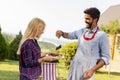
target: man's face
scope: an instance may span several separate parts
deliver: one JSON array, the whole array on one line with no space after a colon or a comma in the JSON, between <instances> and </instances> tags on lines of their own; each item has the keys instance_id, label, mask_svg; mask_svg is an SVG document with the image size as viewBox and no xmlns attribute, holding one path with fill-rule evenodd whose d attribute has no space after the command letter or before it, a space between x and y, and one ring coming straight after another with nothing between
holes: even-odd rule
<instances>
[{"instance_id":1,"label":"man's face","mask_svg":"<svg viewBox=\"0 0 120 80\"><path fill-rule=\"evenodd\" d=\"M93 23L93 19L90 15L86 14L85 13L84 17L86 25L86 27L90 29L91 27L92 29Z\"/></svg>"}]
</instances>

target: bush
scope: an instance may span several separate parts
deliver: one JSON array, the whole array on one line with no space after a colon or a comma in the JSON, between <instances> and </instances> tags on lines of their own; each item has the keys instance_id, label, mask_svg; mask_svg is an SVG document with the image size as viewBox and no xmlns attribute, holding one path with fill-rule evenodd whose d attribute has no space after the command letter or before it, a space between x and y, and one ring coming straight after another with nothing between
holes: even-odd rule
<instances>
[{"instance_id":1,"label":"bush","mask_svg":"<svg viewBox=\"0 0 120 80\"><path fill-rule=\"evenodd\" d=\"M63 56L64 54L64 61L65 65L69 70L70 65L70 62L73 58L76 52L78 45L77 44L79 43L75 42L70 42L72 43L69 43L65 45L60 49L60 54L61 52Z\"/></svg>"}]
</instances>

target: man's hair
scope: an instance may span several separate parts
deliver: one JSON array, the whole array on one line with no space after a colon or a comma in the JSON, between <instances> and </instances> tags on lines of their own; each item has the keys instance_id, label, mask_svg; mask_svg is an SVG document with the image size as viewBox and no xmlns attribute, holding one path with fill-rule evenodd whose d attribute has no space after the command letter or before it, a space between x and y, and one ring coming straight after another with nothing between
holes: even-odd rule
<instances>
[{"instance_id":1,"label":"man's hair","mask_svg":"<svg viewBox=\"0 0 120 80\"><path fill-rule=\"evenodd\" d=\"M100 11L96 8L94 7L90 7L92 8L88 8L84 10L85 15L86 14L89 14L93 19L97 18L99 20L100 15Z\"/></svg>"}]
</instances>

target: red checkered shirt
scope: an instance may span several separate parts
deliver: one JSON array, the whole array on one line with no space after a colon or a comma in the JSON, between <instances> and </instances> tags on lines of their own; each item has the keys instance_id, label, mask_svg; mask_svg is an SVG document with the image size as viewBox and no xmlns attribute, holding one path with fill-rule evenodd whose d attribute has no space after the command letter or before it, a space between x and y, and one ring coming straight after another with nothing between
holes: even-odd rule
<instances>
[{"instance_id":1,"label":"red checkered shirt","mask_svg":"<svg viewBox=\"0 0 120 80\"><path fill-rule=\"evenodd\" d=\"M19 80L25 80L24 77L28 78L27 79L27 80L38 79L39 75L40 77L41 71L41 65L42 64L38 63L38 60L41 56L41 50L39 46L39 44L38 46L36 39L35 41L31 39L27 39L22 45L21 47L21 51L19 65L20 73L20 77L21 79Z\"/></svg>"}]
</instances>

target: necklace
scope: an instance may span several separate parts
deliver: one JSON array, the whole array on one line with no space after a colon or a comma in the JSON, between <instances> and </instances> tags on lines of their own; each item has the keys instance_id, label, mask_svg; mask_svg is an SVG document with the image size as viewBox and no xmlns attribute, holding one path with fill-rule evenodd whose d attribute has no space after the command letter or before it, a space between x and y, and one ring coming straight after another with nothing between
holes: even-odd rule
<instances>
[{"instance_id":1,"label":"necklace","mask_svg":"<svg viewBox=\"0 0 120 80\"><path fill-rule=\"evenodd\" d=\"M95 31L91 37L89 38L85 36L88 31L85 32L83 36L84 39L87 40L92 40L96 34L99 28L97 27L96 31Z\"/></svg>"}]
</instances>

